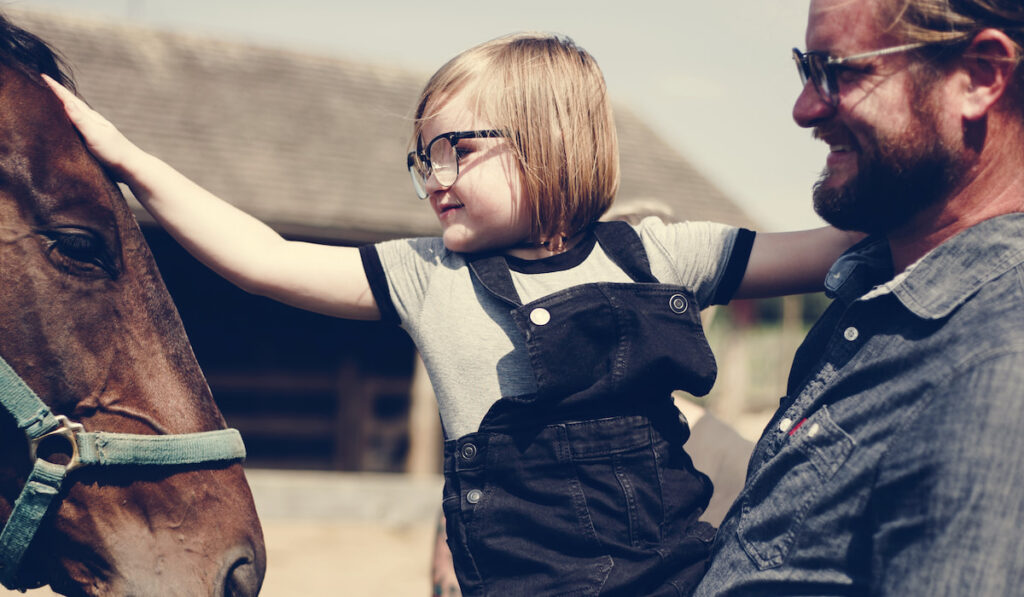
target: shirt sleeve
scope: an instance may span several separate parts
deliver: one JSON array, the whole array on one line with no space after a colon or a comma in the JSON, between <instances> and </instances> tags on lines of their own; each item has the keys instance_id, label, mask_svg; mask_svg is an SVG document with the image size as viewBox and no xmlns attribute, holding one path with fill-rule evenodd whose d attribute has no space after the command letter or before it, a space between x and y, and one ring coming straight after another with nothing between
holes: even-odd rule
<instances>
[{"instance_id":1,"label":"shirt sleeve","mask_svg":"<svg viewBox=\"0 0 1024 597\"><path fill-rule=\"evenodd\" d=\"M445 249L440 238L417 238L387 241L359 248L360 254L370 287L384 321L405 326L421 312L425 296L433 275L440 266L447 264L453 254Z\"/></svg>"},{"instance_id":2,"label":"shirt sleeve","mask_svg":"<svg viewBox=\"0 0 1024 597\"><path fill-rule=\"evenodd\" d=\"M1024 433L1020 432L1024 417L1024 348L1018 347L955 371L949 379L936 385L937 395L924 403L888 451L868 511L874 519L876 531L873 543L874 595L937 597L960 595L1016 595L1024 584L1024 540L1020 539L1024 523Z\"/></svg>"},{"instance_id":3,"label":"shirt sleeve","mask_svg":"<svg viewBox=\"0 0 1024 597\"><path fill-rule=\"evenodd\" d=\"M654 276L662 282L678 284L692 290L701 306L728 303L743 278L753 243L754 235L752 231L712 222L691 222L665 223L655 216L643 220L636 227L645 246Z\"/></svg>"},{"instance_id":4,"label":"shirt sleeve","mask_svg":"<svg viewBox=\"0 0 1024 597\"><path fill-rule=\"evenodd\" d=\"M380 312L382 321L386 323L399 324L400 320L391 297L390 290L379 254L375 245L364 245L359 248L362 264L369 283L370 289Z\"/></svg>"}]
</instances>

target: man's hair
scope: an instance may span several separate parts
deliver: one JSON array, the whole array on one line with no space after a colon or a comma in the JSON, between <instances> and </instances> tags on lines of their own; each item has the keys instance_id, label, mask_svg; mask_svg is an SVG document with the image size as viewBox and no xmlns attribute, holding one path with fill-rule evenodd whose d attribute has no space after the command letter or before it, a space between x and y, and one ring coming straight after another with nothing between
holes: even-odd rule
<instances>
[{"instance_id":1,"label":"man's hair","mask_svg":"<svg viewBox=\"0 0 1024 597\"><path fill-rule=\"evenodd\" d=\"M887 0L882 3L883 26L904 43L937 43L941 45L947 41L949 49L966 46L977 32L989 28L1001 30L1014 42L1015 57L1018 63L1009 92L1024 118L1024 69L1019 66L1024 53L1024 3L1020 0ZM941 66L943 57L951 57L950 53L937 56L933 48L925 48L919 52L939 59L930 64Z\"/></svg>"},{"instance_id":2,"label":"man's hair","mask_svg":"<svg viewBox=\"0 0 1024 597\"><path fill-rule=\"evenodd\" d=\"M415 116L412 144L416 144L423 126L453 95L465 93L475 115L492 127L506 133L519 165L525 199L533 210L533 230L537 240L571 236L599 218L612 203L619 184L618 142L611 107L602 73L593 57L567 37L540 33L519 33L492 40L462 52L439 69L430 79L421 93Z\"/></svg>"}]
</instances>

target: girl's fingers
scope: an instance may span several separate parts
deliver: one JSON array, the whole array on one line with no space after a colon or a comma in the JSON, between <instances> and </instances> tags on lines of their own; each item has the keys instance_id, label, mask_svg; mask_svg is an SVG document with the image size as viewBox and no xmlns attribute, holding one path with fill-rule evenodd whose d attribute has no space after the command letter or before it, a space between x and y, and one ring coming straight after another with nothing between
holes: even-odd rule
<instances>
[{"instance_id":1,"label":"girl's fingers","mask_svg":"<svg viewBox=\"0 0 1024 597\"><path fill-rule=\"evenodd\" d=\"M84 101L58 82L43 73L42 77L44 81L56 95L63 105L67 114L74 124L81 130L91 124L95 124L107 127L113 127L104 117L87 105ZM85 133L90 131L82 131Z\"/></svg>"},{"instance_id":2,"label":"girl's fingers","mask_svg":"<svg viewBox=\"0 0 1024 597\"><path fill-rule=\"evenodd\" d=\"M89 150L102 162L116 170L126 157L134 150L134 146L109 121L69 90L48 76L43 75L43 79L62 103L68 117L81 134Z\"/></svg>"},{"instance_id":3,"label":"girl's fingers","mask_svg":"<svg viewBox=\"0 0 1024 597\"><path fill-rule=\"evenodd\" d=\"M69 90L46 74L41 74L44 81L63 103L66 109L79 109L84 103Z\"/></svg>"}]
</instances>

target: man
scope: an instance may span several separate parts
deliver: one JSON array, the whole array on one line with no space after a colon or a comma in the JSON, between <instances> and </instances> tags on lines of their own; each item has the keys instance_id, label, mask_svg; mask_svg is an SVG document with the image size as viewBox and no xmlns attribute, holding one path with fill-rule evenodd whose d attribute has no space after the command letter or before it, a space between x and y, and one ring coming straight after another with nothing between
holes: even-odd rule
<instances>
[{"instance_id":1,"label":"man","mask_svg":"<svg viewBox=\"0 0 1024 597\"><path fill-rule=\"evenodd\" d=\"M697 595L1020 595L1024 582L1024 215L1024 69L1020 64L1024 42L1024 4L1019 0L811 0L805 52L794 52L805 85L794 107L794 119L830 146L826 167L813 195L817 212L837 227L870 233L835 264L825 284L834 301L796 354L785 398L754 449L744 489L719 530L709 570Z\"/></svg>"}]
</instances>

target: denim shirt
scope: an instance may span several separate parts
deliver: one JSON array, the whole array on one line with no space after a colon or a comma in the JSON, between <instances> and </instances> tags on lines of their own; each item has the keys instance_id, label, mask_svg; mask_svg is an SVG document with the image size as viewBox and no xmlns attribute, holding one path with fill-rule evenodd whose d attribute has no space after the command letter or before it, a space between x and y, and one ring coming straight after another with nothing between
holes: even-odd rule
<instances>
[{"instance_id":1,"label":"denim shirt","mask_svg":"<svg viewBox=\"0 0 1024 597\"><path fill-rule=\"evenodd\" d=\"M884 239L868 238L849 250L830 270L825 286L833 301L796 353L785 398L758 442L748 468L745 486L717 534L709 569L696 595L831 595L970 596L1019 594L1024 583L1024 214L1012 214L984 221L940 245L893 280L889 248Z\"/></svg>"}]
</instances>

